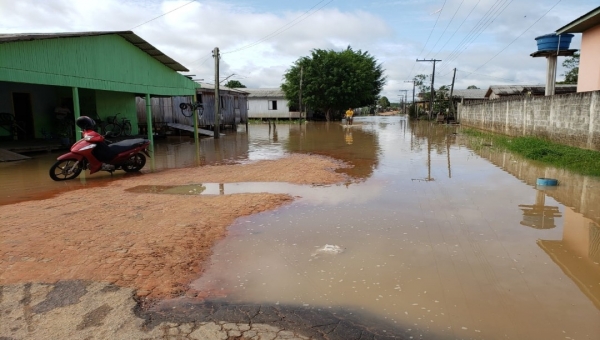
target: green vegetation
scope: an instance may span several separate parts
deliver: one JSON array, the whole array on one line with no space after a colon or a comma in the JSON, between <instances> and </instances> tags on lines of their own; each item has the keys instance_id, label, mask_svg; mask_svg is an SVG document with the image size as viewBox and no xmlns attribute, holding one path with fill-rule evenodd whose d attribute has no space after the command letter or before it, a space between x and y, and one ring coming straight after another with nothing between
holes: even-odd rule
<instances>
[{"instance_id":1,"label":"green vegetation","mask_svg":"<svg viewBox=\"0 0 600 340\"><path fill-rule=\"evenodd\" d=\"M528 159L535 160L557 168L565 169L582 175L593 176L600 176L600 152L568 146L548 141L544 139L533 137L512 137L488 133L467 128L461 130L466 135L481 139L481 145L491 146L497 148L505 149Z\"/></svg>"},{"instance_id":2,"label":"green vegetation","mask_svg":"<svg viewBox=\"0 0 600 340\"><path fill-rule=\"evenodd\" d=\"M556 82L559 84L577 84L578 82L579 63L580 59L580 53L576 52L572 57L566 58L562 64L563 67L567 70L565 74L560 74L565 77L565 80L561 82Z\"/></svg>"},{"instance_id":3,"label":"green vegetation","mask_svg":"<svg viewBox=\"0 0 600 340\"><path fill-rule=\"evenodd\" d=\"M368 52L356 51L349 47L342 51L316 49L312 50L311 55L299 58L284 75L284 81L281 87L291 107L298 107L301 87L302 107L306 107L323 112L327 121L337 118L341 118L341 114L349 108L355 108L373 105L378 99L386 80L382 66Z\"/></svg>"},{"instance_id":4,"label":"green vegetation","mask_svg":"<svg viewBox=\"0 0 600 340\"><path fill-rule=\"evenodd\" d=\"M229 80L224 86L228 88L246 88L246 86L242 84L242 83L237 80Z\"/></svg>"}]
</instances>

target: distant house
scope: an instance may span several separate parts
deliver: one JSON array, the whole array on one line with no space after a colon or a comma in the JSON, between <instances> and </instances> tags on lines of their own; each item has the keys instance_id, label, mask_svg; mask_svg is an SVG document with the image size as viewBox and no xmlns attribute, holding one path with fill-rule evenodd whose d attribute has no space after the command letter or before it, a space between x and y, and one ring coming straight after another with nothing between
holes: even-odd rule
<instances>
[{"instance_id":1,"label":"distant house","mask_svg":"<svg viewBox=\"0 0 600 340\"><path fill-rule=\"evenodd\" d=\"M453 98L457 101L461 102L468 101L472 101L487 100L486 96L487 90L485 89L453 89Z\"/></svg>"},{"instance_id":2,"label":"distant house","mask_svg":"<svg viewBox=\"0 0 600 340\"><path fill-rule=\"evenodd\" d=\"M278 88L265 88L251 89L245 88L242 90L248 93L248 118L253 119L275 119L291 119L300 118L300 114L297 108L289 107L289 102L285 97L284 92Z\"/></svg>"},{"instance_id":3,"label":"distant house","mask_svg":"<svg viewBox=\"0 0 600 340\"><path fill-rule=\"evenodd\" d=\"M244 88L240 88L236 89L232 88L220 87L219 90L221 119L220 120L221 124L234 126L242 123L246 123L248 118L248 103L247 103L249 92ZM215 112L215 92L214 85L203 84L201 88L197 89L197 96L198 102L202 103L203 109L203 114L199 121L199 126L209 126L214 124Z\"/></svg>"},{"instance_id":4,"label":"distant house","mask_svg":"<svg viewBox=\"0 0 600 340\"><path fill-rule=\"evenodd\" d=\"M513 96L545 96L545 85L491 85L488 89L485 95L485 98L490 100ZM567 84L565 85L561 84L555 86L555 94L564 94L577 92L577 86Z\"/></svg>"},{"instance_id":5,"label":"distant house","mask_svg":"<svg viewBox=\"0 0 600 340\"><path fill-rule=\"evenodd\" d=\"M181 124L191 126L194 124L194 119L190 110L180 110L180 103L192 103L192 96L173 96L175 97L152 98L152 108L154 129L160 133L162 127L169 123ZM220 87L219 91L221 116L219 120L221 126L235 126L247 122L247 101L248 93L244 91L246 89L236 89ZM198 118L198 126L205 128L213 128L215 120L215 92L214 85L202 83L200 88L196 89L197 95L197 101L202 104L202 113ZM138 120L144 129L147 124L145 116L145 101L141 98L137 98L137 110Z\"/></svg>"},{"instance_id":6,"label":"distant house","mask_svg":"<svg viewBox=\"0 0 600 340\"><path fill-rule=\"evenodd\" d=\"M574 20L556 31L557 34L568 33L582 33L582 38L580 54L579 71L577 88L577 92L582 92L600 90L600 7L598 7L593 10Z\"/></svg>"}]
</instances>

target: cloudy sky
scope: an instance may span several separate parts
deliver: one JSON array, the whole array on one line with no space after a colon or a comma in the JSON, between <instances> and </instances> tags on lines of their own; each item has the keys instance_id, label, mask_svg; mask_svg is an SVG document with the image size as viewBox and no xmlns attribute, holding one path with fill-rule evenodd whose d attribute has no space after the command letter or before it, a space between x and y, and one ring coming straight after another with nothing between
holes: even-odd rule
<instances>
[{"instance_id":1,"label":"cloudy sky","mask_svg":"<svg viewBox=\"0 0 600 340\"><path fill-rule=\"evenodd\" d=\"M367 51L381 62L386 71L387 83L382 94L395 103L404 89L412 90L412 84L404 82L419 74L432 74L432 62L416 62L416 59L442 59L436 65L436 87L451 83L453 68L458 69L455 88L461 89L473 84L483 89L494 84L545 84L546 59L529 57L536 49L535 37L552 32L598 6L598 0L306 0L231 0L227 1L199 0L0 0L0 33L29 33L131 30L189 69L195 77L214 84L214 61L211 55L214 48L218 46L222 54L220 71L223 78L235 79L252 88L278 87L286 70L299 58L308 55L315 48L340 50L350 46L356 50ZM581 37L578 33L573 39L571 48L579 48ZM559 66L559 80L563 71Z\"/></svg>"}]
</instances>

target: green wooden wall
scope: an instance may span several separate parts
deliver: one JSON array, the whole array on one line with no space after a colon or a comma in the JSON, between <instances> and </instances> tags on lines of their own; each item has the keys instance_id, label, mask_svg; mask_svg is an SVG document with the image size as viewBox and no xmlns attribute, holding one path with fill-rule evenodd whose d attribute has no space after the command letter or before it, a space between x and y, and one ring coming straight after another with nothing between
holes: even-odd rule
<instances>
[{"instance_id":1,"label":"green wooden wall","mask_svg":"<svg viewBox=\"0 0 600 340\"><path fill-rule=\"evenodd\" d=\"M117 117L118 122L121 122L122 117L130 120L132 125L132 134L138 134L138 124L136 108L136 100L134 94L120 92L100 91L96 91L96 108L98 116L104 121L108 117L114 116L118 113L120 113Z\"/></svg>"},{"instance_id":2,"label":"green wooden wall","mask_svg":"<svg viewBox=\"0 0 600 340\"><path fill-rule=\"evenodd\" d=\"M59 38L0 43L0 81L53 85L143 94L160 95L194 95L196 83L169 68L130 43L118 34L96 36Z\"/></svg>"}]
</instances>

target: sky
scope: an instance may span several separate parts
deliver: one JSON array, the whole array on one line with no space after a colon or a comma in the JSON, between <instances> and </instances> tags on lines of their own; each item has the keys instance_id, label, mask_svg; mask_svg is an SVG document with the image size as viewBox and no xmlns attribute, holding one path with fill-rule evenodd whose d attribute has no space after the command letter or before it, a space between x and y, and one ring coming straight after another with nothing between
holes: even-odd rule
<instances>
[{"instance_id":1,"label":"sky","mask_svg":"<svg viewBox=\"0 0 600 340\"><path fill-rule=\"evenodd\" d=\"M190 70L189 74L208 83L215 83L215 63L211 53L216 46L221 51L220 80L238 80L249 88L279 88L285 73L299 58L310 55L312 49L343 50L349 46L356 50L367 51L381 63L387 80L381 95L397 103L406 92L411 97L413 77L419 74L432 75L433 62L417 62L416 59L436 59L435 87L451 84L454 67L456 71L455 89L464 89L471 84L484 89L491 85L510 84L545 84L546 58L533 58L529 55L536 51L535 37L550 33L597 7L598 0L306 0L232 0L226 1L206 0L0 0L0 33L30 33L108 31L132 31ZM580 49L581 33L573 37L571 48ZM558 80L562 78L564 57L559 57Z\"/></svg>"}]
</instances>

